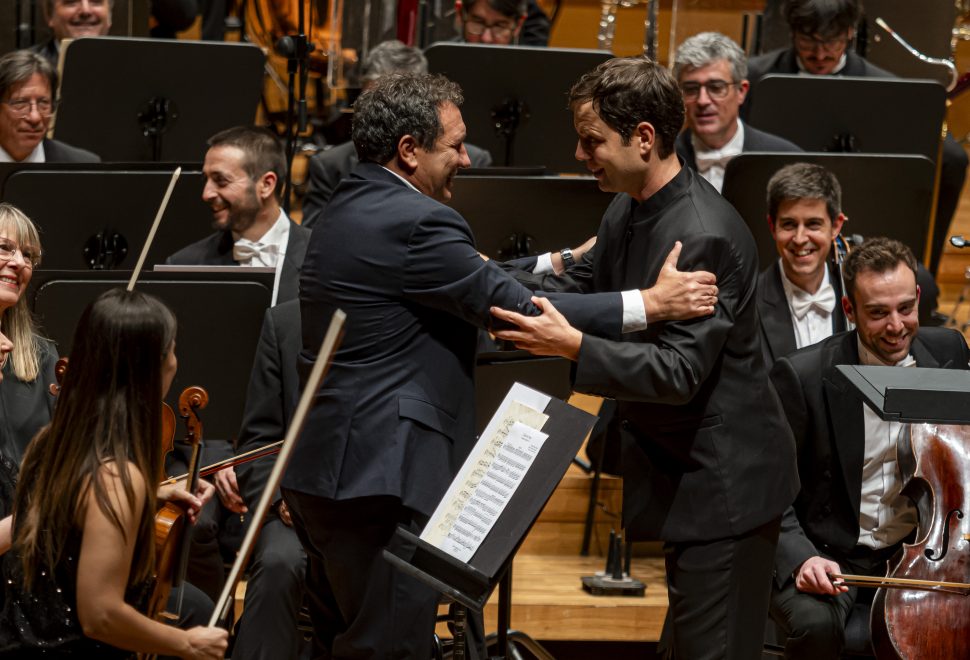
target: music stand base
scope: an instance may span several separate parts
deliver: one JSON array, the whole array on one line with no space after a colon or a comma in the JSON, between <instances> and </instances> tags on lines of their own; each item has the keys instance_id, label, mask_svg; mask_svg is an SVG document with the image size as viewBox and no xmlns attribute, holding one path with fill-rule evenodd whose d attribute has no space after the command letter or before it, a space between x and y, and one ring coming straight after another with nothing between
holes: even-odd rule
<instances>
[{"instance_id":1,"label":"music stand base","mask_svg":"<svg viewBox=\"0 0 970 660\"><path fill-rule=\"evenodd\" d=\"M594 596L617 596L644 597L646 587L644 583L638 580L628 577L617 579L605 576L594 575L582 577L582 585L584 590Z\"/></svg>"}]
</instances>

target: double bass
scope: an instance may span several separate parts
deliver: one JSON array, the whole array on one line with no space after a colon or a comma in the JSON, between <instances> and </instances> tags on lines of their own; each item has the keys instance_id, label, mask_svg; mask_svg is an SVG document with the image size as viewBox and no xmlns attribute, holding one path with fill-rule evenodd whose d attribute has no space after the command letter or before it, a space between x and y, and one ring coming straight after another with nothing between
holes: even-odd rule
<instances>
[{"instance_id":1,"label":"double bass","mask_svg":"<svg viewBox=\"0 0 970 660\"><path fill-rule=\"evenodd\" d=\"M910 433L910 442L901 441L898 448L898 459L905 483L903 492L917 504L919 519L914 543L903 545L901 558L886 578L835 574L830 577L846 586L877 587L870 618L873 649L878 659L970 658L970 503L970 426L913 424Z\"/></svg>"}]
</instances>

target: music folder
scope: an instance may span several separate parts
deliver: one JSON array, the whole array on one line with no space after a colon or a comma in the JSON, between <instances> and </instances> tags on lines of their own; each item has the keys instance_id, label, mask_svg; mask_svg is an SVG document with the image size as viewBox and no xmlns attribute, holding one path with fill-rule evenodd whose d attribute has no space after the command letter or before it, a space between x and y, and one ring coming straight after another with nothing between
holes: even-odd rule
<instances>
[{"instance_id":1,"label":"music folder","mask_svg":"<svg viewBox=\"0 0 970 660\"><path fill-rule=\"evenodd\" d=\"M906 368L883 366L837 365L838 378L853 389L871 409L884 420L908 423L970 424L970 371L954 369L920 368Z\"/></svg>"}]
</instances>

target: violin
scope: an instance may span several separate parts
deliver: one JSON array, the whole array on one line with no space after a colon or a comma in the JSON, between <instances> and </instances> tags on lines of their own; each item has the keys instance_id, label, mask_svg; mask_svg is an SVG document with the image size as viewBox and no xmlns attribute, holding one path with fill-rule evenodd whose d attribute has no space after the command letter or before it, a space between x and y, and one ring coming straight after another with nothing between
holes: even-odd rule
<instances>
[{"instance_id":1,"label":"violin","mask_svg":"<svg viewBox=\"0 0 970 660\"><path fill-rule=\"evenodd\" d=\"M156 581L146 614L150 618L177 620L181 604L181 591L188 559L188 544L185 532L187 524L187 510L183 505L167 501L155 514ZM185 441L192 446L192 450L187 478L187 490L194 493L197 488L200 470L199 455L203 432L198 412L207 406L209 398L205 389L197 386L190 386L179 395L179 410L187 429ZM174 448L175 416L170 407L163 403L163 441L165 454ZM179 600L175 613L165 612L172 588L179 588ZM170 424L170 430L166 429L166 424Z\"/></svg>"},{"instance_id":2,"label":"violin","mask_svg":"<svg viewBox=\"0 0 970 660\"><path fill-rule=\"evenodd\" d=\"M871 611L870 625L874 652L879 659L966 658L970 639L970 467L970 428L963 426L919 424L911 426L910 443L900 441L898 459L905 483L903 492L917 503L919 521L914 544L904 544L900 559L886 578L834 574L830 576L848 586L878 587Z\"/></svg>"}]
</instances>

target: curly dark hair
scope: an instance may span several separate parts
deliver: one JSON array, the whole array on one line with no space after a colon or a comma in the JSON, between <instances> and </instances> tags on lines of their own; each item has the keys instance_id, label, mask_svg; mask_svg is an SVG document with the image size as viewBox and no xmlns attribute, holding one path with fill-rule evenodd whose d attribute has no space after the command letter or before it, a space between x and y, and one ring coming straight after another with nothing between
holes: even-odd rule
<instances>
[{"instance_id":1,"label":"curly dark hair","mask_svg":"<svg viewBox=\"0 0 970 660\"><path fill-rule=\"evenodd\" d=\"M883 237L874 237L865 241L862 246L850 252L843 265L842 275L845 286L845 294L855 306L854 291L855 279L859 273L866 272L883 273L894 270L901 264L905 264L916 276L917 266L917 261L909 247L899 241Z\"/></svg>"},{"instance_id":2,"label":"curly dark hair","mask_svg":"<svg viewBox=\"0 0 970 660\"><path fill-rule=\"evenodd\" d=\"M785 18L793 34L818 35L825 38L839 36L856 27L860 19L862 8L861 0L786 0L783 11Z\"/></svg>"},{"instance_id":3,"label":"curly dark hair","mask_svg":"<svg viewBox=\"0 0 970 660\"><path fill-rule=\"evenodd\" d=\"M666 158L673 153L676 138L683 126L685 113L681 91L672 74L664 67L646 57L627 57L608 60L585 74L574 84L569 93L569 106L574 109L579 105L590 102L598 115L610 128L620 134L623 145L629 145L637 125L642 122L653 124L657 137L657 152L661 158Z\"/></svg>"},{"instance_id":4,"label":"curly dark hair","mask_svg":"<svg viewBox=\"0 0 970 660\"><path fill-rule=\"evenodd\" d=\"M439 116L440 106L449 102L459 107L464 100L459 85L438 74L389 74L380 78L375 86L363 92L355 102L352 129L352 138L359 160L385 164L393 158L401 138L410 134L424 150L432 150L442 131Z\"/></svg>"}]
</instances>

